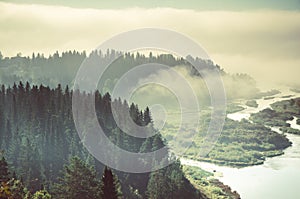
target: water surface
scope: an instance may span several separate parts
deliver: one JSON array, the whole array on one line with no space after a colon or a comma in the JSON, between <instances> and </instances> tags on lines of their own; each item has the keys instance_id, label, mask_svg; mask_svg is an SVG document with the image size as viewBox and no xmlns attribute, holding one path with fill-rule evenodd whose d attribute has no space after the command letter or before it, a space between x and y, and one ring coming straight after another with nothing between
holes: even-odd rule
<instances>
[{"instance_id":1,"label":"water surface","mask_svg":"<svg viewBox=\"0 0 300 199\"><path fill-rule=\"evenodd\" d=\"M219 166L214 164L184 159L180 159L182 163L188 165L201 167L201 168L211 172L215 170L217 174L216 177L239 193L243 199L300 199L300 136L296 135L287 134L288 139L294 144L285 150L283 155L271 158L267 158L263 165L252 166L240 169L223 166ZM287 94L294 95L290 97L291 98L299 97L299 94L291 93L283 93L273 96L276 98L267 100L261 99L257 100L258 108L253 108L245 106L245 110L232 114L228 114L228 117L235 120L248 119L251 113L257 112L266 108L270 108L270 104L279 101L289 99L289 98L281 98ZM296 117L291 121L287 122L291 124L291 127L300 129L300 126L296 124ZM272 127L272 130L281 133L277 127Z\"/></svg>"}]
</instances>

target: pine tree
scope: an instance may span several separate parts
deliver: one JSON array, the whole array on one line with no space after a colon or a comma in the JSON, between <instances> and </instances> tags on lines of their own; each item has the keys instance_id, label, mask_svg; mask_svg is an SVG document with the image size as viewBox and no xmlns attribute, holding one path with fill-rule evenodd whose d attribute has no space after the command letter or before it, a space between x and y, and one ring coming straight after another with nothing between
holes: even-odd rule
<instances>
[{"instance_id":1,"label":"pine tree","mask_svg":"<svg viewBox=\"0 0 300 199\"><path fill-rule=\"evenodd\" d=\"M170 186L168 181L168 177L164 175L164 171L163 169L151 173L147 188L147 195L149 199L163 199L170 198Z\"/></svg>"},{"instance_id":2,"label":"pine tree","mask_svg":"<svg viewBox=\"0 0 300 199\"><path fill-rule=\"evenodd\" d=\"M165 145L160 134L156 134L154 137L152 145L153 145L152 151L153 149L153 151L158 150L161 148L163 148Z\"/></svg>"},{"instance_id":3,"label":"pine tree","mask_svg":"<svg viewBox=\"0 0 300 199\"><path fill-rule=\"evenodd\" d=\"M147 106L144 112L144 119L143 117L144 121L144 125L147 125L152 122L151 114L149 109Z\"/></svg>"},{"instance_id":4,"label":"pine tree","mask_svg":"<svg viewBox=\"0 0 300 199\"><path fill-rule=\"evenodd\" d=\"M105 168L103 173L102 182L102 198L105 199L118 199L121 194L119 193L120 191L120 189L118 181L116 177L112 172L111 170L106 167Z\"/></svg>"},{"instance_id":5,"label":"pine tree","mask_svg":"<svg viewBox=\"0 0 300 199\"><path fill-rule=\"evenodd\" d=\"M56 185L55 189L54 194L56 194L58 198L63 199L72 199L76 198L85 199L96 199L100 198L100 194L101 190L100 183L96 177L96 173L94 169L90 167L77 157L73 157L70 161L69 165L64 168L63 178L60 179L60 183Z\"/></svg>"}]
</instances>

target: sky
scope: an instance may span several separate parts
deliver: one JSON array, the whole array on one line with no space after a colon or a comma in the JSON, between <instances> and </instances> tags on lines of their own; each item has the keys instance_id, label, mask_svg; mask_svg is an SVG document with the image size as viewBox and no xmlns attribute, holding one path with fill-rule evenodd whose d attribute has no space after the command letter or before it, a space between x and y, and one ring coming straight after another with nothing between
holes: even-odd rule
<instances>
[{"instance_id":1,"label":"sky","mask_svg":"<svg viewBox=\"0 0 300 199\"><path fill-rule=\"evenodd\" d=\"M86 1L78 0L20 0L2 0L3 2L7 2L27 4L35 4L56 5L60 5L72 7L83 8L111 9L120 9L136 7L148 8L161 7L169 7L183 9L210 10L238 10L261 9L275 9L300 10L300 0L263 0L265 1L257 0L224 0L184 0L186 1L178 0L90 0Z\"/></svg>"},{"instance_id":2,"label":"sky","mask_svg":"<svg viewBox=\"0 0 300 199\"><path fill-rule=\"evenodd\" d=\"M106 40L119 33L135 29L148 27L157 28L164 28L176 31L189 37L204 47L214 62L222 66L229 73L247 73L254 77L261 86L271 87L276 83L296 84L300 73L300 0L290 0L284 1L274 0L258 1L235 1L231 0L223 1L216 0L212 1L194 0L187 1L175 0L130 0L126 1L114 0L110 1L92 0L88 1L68 0L39 1L35 0L17 0L7 1L0 1L0 50L4 56L14 56L18 53L25 55L30 55L34 52L40 52L47 55L56 51L60 52L73 49L90 51Z\"/></svg>"}]
</instances>

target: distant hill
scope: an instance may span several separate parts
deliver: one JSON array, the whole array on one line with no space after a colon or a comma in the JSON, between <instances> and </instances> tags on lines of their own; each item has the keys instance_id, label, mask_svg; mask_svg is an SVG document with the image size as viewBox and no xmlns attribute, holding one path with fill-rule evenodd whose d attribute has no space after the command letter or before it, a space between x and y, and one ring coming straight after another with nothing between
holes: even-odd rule
<instances>
[{"instance_id":1,"label":"distant hill","mask_svg":"<svg viewBox=\"0 0 300 199\"><path fill-rule=\"evenodd\" d=\"M99 83L103 88L110 81L110 87L114 86L111 82L115 82L115 79L119 79L124 73L138 65L149 63L157 63L172 67L184 66L189 72L191 76L199 76L198 72L186 59L175 57L170 54L161 54L154 56L150 52L149 57L139 53L123 53L112 50L108 50L107 52L94 51L88 55L84 52L72 51L64 52L60 54L58 52L46 58L43 54L35 53L30 57L21 56L20 54L14 57L0 57L0 83L12 86L14 82L18 83L20 81L38 85L41 84L54 88L59 84L63 86L67 85L72 86L77 72L81 64L85 60L92 64L104 65L102 63L108 63L116 58L117 58L109 67L105 72L104 77ZM188 59L193 59L193 63L198 65L203 70L218 69L222 77L228 99L245 98L253 98L259 91L256 87L256 81L246 74L228 74L218 65L209 60L204 60L197 58L194 59L190 57ZM141 74L137 74L137 78L144 78Z\"/></svg>"}]
</instances>

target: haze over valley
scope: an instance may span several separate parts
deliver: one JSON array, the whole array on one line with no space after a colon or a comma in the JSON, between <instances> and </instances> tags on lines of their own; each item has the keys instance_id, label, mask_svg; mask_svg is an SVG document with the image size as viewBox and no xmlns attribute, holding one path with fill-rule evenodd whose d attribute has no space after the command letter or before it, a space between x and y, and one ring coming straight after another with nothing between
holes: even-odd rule
<instances>
[{"instance_id":1,"label":"haze over valley","mask_svg":"<svg viewBox=\"0 0 300 199\"><path fill-rule=\"evenodd\" d=\"M298 199L300 172L300 85L299 81L300 67L300 4L299 0L236 1L230 0L225 2L197 0L145 1L130 0L118 1L72 1L0 0L0 199L169 199L173 198L230 199Z\"/></svg>"}]
</instances>

